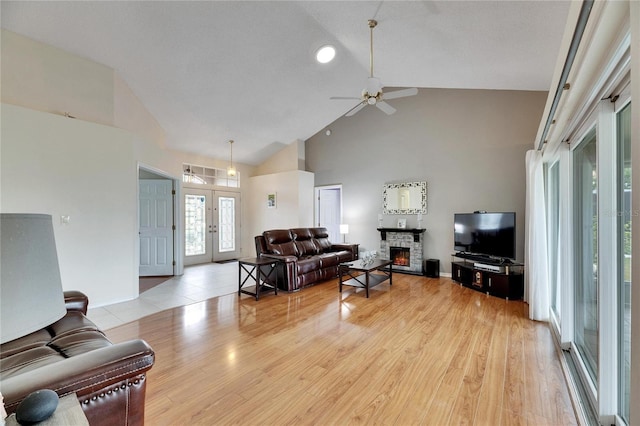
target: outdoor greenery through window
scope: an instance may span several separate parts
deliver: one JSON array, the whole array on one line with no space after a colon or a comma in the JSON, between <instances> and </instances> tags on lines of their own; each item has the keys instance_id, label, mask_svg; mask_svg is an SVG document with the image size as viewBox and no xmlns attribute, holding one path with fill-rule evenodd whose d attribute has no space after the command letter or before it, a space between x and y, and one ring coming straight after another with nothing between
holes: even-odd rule
<instances>
[{"instance_id":1,"label":"outdoor greenery through window","mask_svg":"<svg viewBox=\"0 0 640 426\"><path fill-rule=\"evenodd\" d=\"M188 183L202 185L209 185L239 188L240 186L240 173L238 172L233 176L227 176L227 169L211 168L189 164L183 164L183 182Z\"/></svg>"}]
</instances>

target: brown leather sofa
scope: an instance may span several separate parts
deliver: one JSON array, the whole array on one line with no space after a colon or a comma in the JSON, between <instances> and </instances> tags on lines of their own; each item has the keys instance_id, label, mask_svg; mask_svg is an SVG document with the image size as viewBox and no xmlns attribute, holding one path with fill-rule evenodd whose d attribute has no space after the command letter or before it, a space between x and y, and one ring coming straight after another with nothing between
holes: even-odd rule
<instances>
[{"instance_id":1,"label":"brown leather sofa","mask_svg":"<svg viewBox=\"0 0 640 426\"><path fill-rule=\"evenodd\" d=\"M327 229L319 226L319 228L302 228L269 230L255 237L256 253L258 257L267 257L277 259L281 262L280 266L285 273L279 276L285 277L278 282L278 287L286 291L296 291L320 281L331 279L337 276L340 263L354 260L358 258L358 244L333 244L329 241Z\"/></svg>"},{"instance_id":2,"label":"brown leather sofa","mask_svg":"<svg viewBox=\"0 0 640 426\"><path fill-rule=\"evenodd\" d=\"M75 392L90 425L144 425L146 373L154 364L154 352L143 339L116 344L111 343L99 329L86 316L88 298L81 292L64 292L67 313L64 317L49 326L25 336L0 345L0 391L3 395L6 409L9 414L13 413L21 401L31 392L42 389L52 389L61 397Z\"/></svg>"}]
</instances>

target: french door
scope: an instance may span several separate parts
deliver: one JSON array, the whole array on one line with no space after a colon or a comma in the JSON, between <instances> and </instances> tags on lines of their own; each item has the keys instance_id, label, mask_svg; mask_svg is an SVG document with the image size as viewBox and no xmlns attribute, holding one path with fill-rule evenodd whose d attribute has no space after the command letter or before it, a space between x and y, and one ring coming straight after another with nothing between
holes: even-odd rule
<instances>
[{"instance_id":1,"label":"french door","mask_svg":"<svg viewBox=\"0 0 640 426\"><path fill-rule=\"evenodd\" d=\"M240 194L236 192L184 188L185 236L185 265L189 265L227 260L238 258L240 254Z\"/></svg>"}]
</instances>

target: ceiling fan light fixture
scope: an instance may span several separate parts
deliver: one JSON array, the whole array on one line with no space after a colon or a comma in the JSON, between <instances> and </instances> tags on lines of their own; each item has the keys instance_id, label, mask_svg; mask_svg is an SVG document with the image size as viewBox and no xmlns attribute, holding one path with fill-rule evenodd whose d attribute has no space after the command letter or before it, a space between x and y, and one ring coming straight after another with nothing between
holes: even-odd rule
<instances>
[{"instance_id":1,"label":"ceiling fan light fixture","mask_svg":"<svg viewBox=\"0 0 640 426\"><path fill-rule=\"evenodd\" d=\"M367 79L366 92L371 96L376 96L381 92L383 87L381 82L378 78L374 77L370 77Z\"/></svg>"},{"instance_id":2,"label":"ceiling fan light fixture","mask_svg":"<svg viewBox=\"0 0 640 426\"><path fill-rule=\"evenodd\" d=\"M336 51L334 47L330 45L324 45L317 50L316 55L316 59L318 62L323 64L331 62L335 58Z\"/></svg>"}]
</instances>

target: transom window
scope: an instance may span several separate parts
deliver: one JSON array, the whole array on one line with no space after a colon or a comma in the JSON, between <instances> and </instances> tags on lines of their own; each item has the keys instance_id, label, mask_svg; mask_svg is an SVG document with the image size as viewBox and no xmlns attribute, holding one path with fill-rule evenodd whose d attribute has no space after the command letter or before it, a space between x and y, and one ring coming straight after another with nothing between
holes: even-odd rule
<instances>
[{"instance_id":1,"label":"transom window","mask_svg":"<svg viewBox=\"0 0 640 426\"><path fill-rule=\"evenodd\" d=\"M233 176L227 176L227 169L211 168L189 164L183 164L183 182L187 183L203 185L209 185L239 188L240 186L240 173L238 172Z\"/></svg>"}]
</instances>

